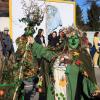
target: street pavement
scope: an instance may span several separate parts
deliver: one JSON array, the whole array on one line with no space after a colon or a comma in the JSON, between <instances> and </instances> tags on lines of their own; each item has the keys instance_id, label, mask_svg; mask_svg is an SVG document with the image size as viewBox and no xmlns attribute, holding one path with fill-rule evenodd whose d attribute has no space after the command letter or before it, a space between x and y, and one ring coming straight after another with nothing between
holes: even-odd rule
<instances>
[{"instance_id":1,"label":"street pavement","mask_svg":"<svg viewBox=\"0 0 100 100\"><path fill-rule=\"evenodd\" d=\"M95 68L95 73L97 82L100 88L100 68Z\"/></svg>"}]
</instances>

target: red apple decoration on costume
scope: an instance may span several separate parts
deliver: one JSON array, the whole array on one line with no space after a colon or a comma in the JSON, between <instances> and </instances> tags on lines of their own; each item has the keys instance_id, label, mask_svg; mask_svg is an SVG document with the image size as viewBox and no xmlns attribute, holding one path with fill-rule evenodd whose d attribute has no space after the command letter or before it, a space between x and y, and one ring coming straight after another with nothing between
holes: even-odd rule
<instances>
[{"instance_id":1,"label":"red apple decoration on costume","mask_svg":"<svg viewBox=\"0 0 100 100\"><path fill-rule=\"evenodd\" d=\"M61 61L64 61L64 57L61 57Z\"/></svg>"},{"instance_id":2,"label":"red apple decoration on costume","mask_svg":"<svg viewBox=\"0 0 100 100\"><path fill-rule=\"evenodd\" d=\"M42 88L39 87L38 90L39 93L42 93Z\"/></svg>"},{"instance_id":3,"label":"red apple decoration on costume","mask_svg":"<svg viewBox=\"0 0 100 100\"><path fill-rule=\"evenodd\" d=\"M0 96L3 96L4 94L4 90L0 90Z\"/></svg>"},{"instance_id":4,"label":"red apple decoration on costume","mask_svg":"<svg viewBox=\"0 0 100 100\"><path fill-rule=\"evenodd\" d=\"M79 60L78 60L75 62L77 65L81 65L83 63Z\"/></svg>"}]
</instances>

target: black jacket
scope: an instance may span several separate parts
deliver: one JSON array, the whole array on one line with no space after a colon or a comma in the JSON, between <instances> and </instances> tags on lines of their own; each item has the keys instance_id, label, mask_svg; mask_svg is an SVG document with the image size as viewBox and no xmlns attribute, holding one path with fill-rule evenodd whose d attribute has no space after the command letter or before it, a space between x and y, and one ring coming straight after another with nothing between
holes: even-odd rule
<instances>
[{"instance_id":1,"label":"black jacket","mask_svg":"<svg viewBox=\"0 0 100 100\"><path fill-rule=\"evenodd\" d=\"M57 37L53 38L51 34L48 36L48 45L52 47L56 47L58 42L58 38Z\"/></svg>"},{"instance_id":2,"label":"black jacket","mask_svg":"<svg viewBox=\"0 0 100 100\"><path fill-rule=\"evenodd\" d=\"M35 41L40 44L42 44L41 37L37 35L35 38ZM42 36L43 38L43 42L45 45L45 40L44 36Z\"/></svg>"}]
</instances>

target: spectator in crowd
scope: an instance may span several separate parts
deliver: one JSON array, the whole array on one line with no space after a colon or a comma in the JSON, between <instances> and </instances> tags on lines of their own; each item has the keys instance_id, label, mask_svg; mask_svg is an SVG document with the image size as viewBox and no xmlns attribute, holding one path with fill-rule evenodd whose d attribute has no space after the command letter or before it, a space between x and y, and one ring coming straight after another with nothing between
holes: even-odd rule
<instances>
[{"instance_id":1,"label":"spectator in crowd","mask_svg":"<svg viewBox=\"0 0 100 100\"><path fill-rule=\"evenodd\" d=\"M68 38L69 38L71 34L70 33L67 29L65 34L66 36L66 40L68 43Z\"/></svg>"},{"instance_id":2,"label":"spectator in crowd","mask_svg":"<svg viewBox=\"0 0 100 100\"><path fill-rule=\"evenodd\" d=\"M90 47L88 37L87 38L87 33L83 33L82 38L82 47L86 49L89 54L90 54Z\"/></svg>"},{"instance_id":3,"label":"spectator in crowd","mask_svg":"<svg viewBox=\"0 0 100 100\"><path fill-rule=\"evenodd\" d=\"M65 34L69 32L68 31L67 27L65 27L62 29Z\"/></svg>"},{"instance_id":4,"label":"spectator in crowd","mask_svg":"<svg viewBox=\"0 0 100 100\"><path fill-rule=\"evenodd\" d=\"M65 41L65 34L62 29L59 30L58 42L60 45L63 41L64 39Z\"/></svg>"},{"instance_id":5,"label":"spectator in crowd","mask_svg":"<svg viewBox=\"0 0 100 100\"><path fill-rule=\"evenodd\" d=\"M9 29L8 28L4 28L3 39L3 53L5 57L9 57L12 52L14 52L14 50L13 46L12 41L9 34Z\"/></svg>"},{"instance_id":6,"label":"spectator in crowd","mask_svg":"<svg viewBox=\"0 0 100 100\"><path fill-rule=\"evenodd\" d=\"M2 49L3 51L2 42L2 32L0 32L0 80L1 82L2 73L3 61L3 52Z\"/></svg>"},{"instance_id":7,"label":"spectator in crowd","mask_svg":"<svg viewBox=\"0 0 100 100\"><path fill-rule=\"evenodd\" d=\"M94 35L93 44L94 42L95 51L94 58L93 56L94 67L98 68L99 66L98 65L99 53L100 53L99 48L99 44L98 46L99 40L99 36L100 36L99 32L96 32Z\"/></svg>"},{"instance_id":8,"label":"spectator in crowd","mask_svg":"<svg viewBox=\"0 0 100 100\"><path fill-rule=\"evenodd\" d=\"M45 41L45 37L43 36L44 32L44 30L43 29L39 29L38 32L38 33L35 38L35 41L40 44L43 45L44 48L46 46Z\"/></svg>"},{"instance_id":9,"label":"spectator in crowd","mask_svg":"<svg viewBox=\"0 0 100 100\"><path fill-rule=\"evenodd\" d=\"M48 45L51 47L56 47L58 42L57 33L56 31L52 32L48 37Z\"/></svg>"},{"instance_id":10,"label":"spectator in crowd","mask_svg":"<svg viewBox=\"0 0 100 100\"><path fill-rule=\"evenodd\" d=\"M86 48L88 47L89 41L87 35L87 33L83 33L82 40L82 46Z\"/></svg>"},{"instance_id":11,"label":"spectator in crowd","mask_svg":"<svg viewBox=\"0 0 100 100\"><path fill-rule=\"evenodd\" d=\"M3 49L2 44L2 34L4 33L0 32L0 56L1 54Z\"/></svg>"},{"instance_id":12,"label":"spectator in crowd","mask_svg":"<svg viewBox=\"0 0 100 100\"><path fill-rule=\"evenodd\" d=\"M93 54L94 56L92 48L92 46L93 48L92 43L89 42L88 45L89 45L89 49L91 57L93 58Z\"/></svg>"}]
</instances>

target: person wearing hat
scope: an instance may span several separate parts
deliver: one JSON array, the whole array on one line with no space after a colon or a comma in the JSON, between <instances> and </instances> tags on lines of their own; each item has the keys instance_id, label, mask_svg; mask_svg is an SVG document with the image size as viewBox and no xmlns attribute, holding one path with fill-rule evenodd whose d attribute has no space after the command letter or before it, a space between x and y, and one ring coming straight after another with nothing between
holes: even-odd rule
<instances>
[{"instance_id":1,"label":"person wearing hat","mask_svg":"<svg viewBox=\"0 0 100 100\"><path fill-rule=\"evenodd\" d=\"M3 52L4 56L7 56L5 57L9 56L10 56L10 55L14 50L11 38L9 34L9 29L5 27L4 29L3 38Z\"/></svg>"},{"instance_id":2,"label":"person wearing hat","mask_svg":"<svg viewBox=\"0 0 100 100\"><path fill-rule=\"evenodd\" d=\"M4 31L10 32L9 31L9 30L6 26L4 29Z\"/></svg>"}]
</instances>

